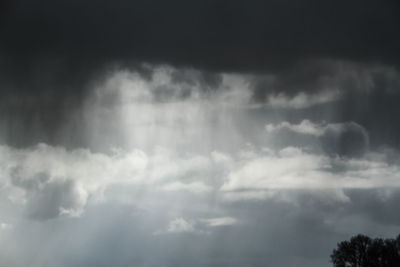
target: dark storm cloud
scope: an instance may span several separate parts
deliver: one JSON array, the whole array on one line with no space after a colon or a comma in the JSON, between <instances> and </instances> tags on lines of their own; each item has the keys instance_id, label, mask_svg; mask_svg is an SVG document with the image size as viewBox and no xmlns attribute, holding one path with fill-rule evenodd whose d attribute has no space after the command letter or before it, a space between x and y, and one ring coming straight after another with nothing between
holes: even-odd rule
<instances>
[{"instance_id":1,"label":"dark storm cloud","mask_svg":"<svg viewBox=\"0 0 400 267\"><path fill-rule=\"evenodd\" d=\"M300 2L284 1L165 1L110 1L47 1L33 2L20 0L3 4L1 54L2 58L3 80L13 83L26 82L52 85L60 83L71 90L106 65L116 63L129 65L141 61L176 64L217 71L259 71L290 67L296 62L311 59L330 58L364 62L369 61L398 65L400 58L399 50L400 39L397 33L399 24L399 7L397 1L324 1L309 0Z\"/></svg>"},{"instance_id":2,"label":"dark storm cloud","mask_svg":"<svg viewBox=\"0 0 400 267\"><path fill-rule=\"evenodd\" d=\"M22 146L38 142L60 143L60 133L65 132L62 127L73 111L78 113L94 83L101 81L112 71L128 68L139 72L143 77L152 78L152 68L141 63L162 64L200 69L200 73L188 71L177 71L172 74L172 84L157 88L153 91L155 100L164 102L176 97L186 98L192 95L190 87L196 83L207 92L219 88L222 79L217 73L226 72L247 73L256 77L250 81L254 101L264 103L271 94L283 94L290 97L302 92L313 93L321 91L338 89L343 93L340 101L317 110L334 117L335 121L355 121L371 132L371 143L380 144L383 139L394 145L399 145L398 128L391 114L398 114L399 87L400 39L397 32L400 25L400 8L397 1L358 0L350 1L324 1L308 0L299 2L289 1L208 1L123 1L51 1L45 0L38 2L20 1L3 1L1 8L0 77L0 137L8 144ZM174 83L187 84L188 90L184 88L175 96ZM75 139L67 141L74 146L82 146L86 141ZM82 122L74 122L73 129L82 129ZM315 116L315 110L308 109L303 114ZM371 80L373 85L371 90L366 90ZM374 71L376 64L382 68Z\"/></svg>"}]
</instances>

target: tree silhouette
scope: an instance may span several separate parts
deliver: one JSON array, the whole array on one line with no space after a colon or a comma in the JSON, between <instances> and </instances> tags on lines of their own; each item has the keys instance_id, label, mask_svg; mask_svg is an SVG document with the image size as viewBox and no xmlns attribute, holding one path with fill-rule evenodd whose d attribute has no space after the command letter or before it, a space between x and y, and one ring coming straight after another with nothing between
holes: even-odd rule
<instances>
[{"instance_id":1,"label":"tree silhouette","mask_svg":"<svg viewBox=\"0 0 400 267\"><path fill-rule=\"evenodd\" d=\"M378 238L372 239L369 237L361 234L353 237L348 241L343 241L339 243L337 248L332 251L331 260L334 267L400 267L400 235L398 235L396 239L384 239Z\"/></svg>"}]
</instances>

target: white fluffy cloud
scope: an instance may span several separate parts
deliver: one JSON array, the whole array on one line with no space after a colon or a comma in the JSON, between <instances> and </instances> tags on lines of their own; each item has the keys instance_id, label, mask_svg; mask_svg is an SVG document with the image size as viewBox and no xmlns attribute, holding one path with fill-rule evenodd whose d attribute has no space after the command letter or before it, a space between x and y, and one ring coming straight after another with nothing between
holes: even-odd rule
<instances>
[{"instance_id":1,"label":"white fluffy cloud","mask_svg":"<svg viewBox=\"0 0 400 267\"><path fill-rule=\"evenodd\" d=\"M150 194L157 194L158 190L173 194L183 192L196 195L209 194L213 193L232 201L281 197L280 192L290 190L331 190L335 194L344 189L364 189L400 187L400 169L398 165L385 162L385 157L376 153L368 154L362 158L344 158L337 156L333 157L321 154L316 154L298 147L287 147L276 152L267 149L259 150L250 149L230 154L214 151L208 154L198 155L180 155L166 149L157 149L152 154L137 150L129 152L117 151L110 155L99 153L94 153L84 149L72 150L42 144L28 149L17 149L5 146L0 147L1 162L0 167L2 188L10 200L26 207L27 214L34 219L50 219L61 215L78 216L82 214L89 201L101 200L104 191L111 187L127 185L141 188Z\"/></svg>"},{"instance_id":2,"label":"white fluffy cloud","mask_svg":"<svg viewBox=\"0 0 400 267\"><path fill-rule=\"evenodd\" d=\"M78 216L82 213L89 198L94 200L102 198L102 193L109 187L114 185L161 186L166 191L187 191L199 194L208 192L212 189L202 181L197 181L199 175L205 174L210 168L210 159L200 155L180 156L166 149L158 149L151 155L139 150L135 150L128 152L116 151L110 155L99 153L94 153L85 149L68 150L61 147L55 147L43 144L27 149L17 149L6 146L0 146L1 164L0 162L1 183L6 190L8 199L26 206L28 214L32 217L38 219L49 219L61 215ZM185 183L179 180L191 178L193 181Z\"/></svg>"}]
</instances>

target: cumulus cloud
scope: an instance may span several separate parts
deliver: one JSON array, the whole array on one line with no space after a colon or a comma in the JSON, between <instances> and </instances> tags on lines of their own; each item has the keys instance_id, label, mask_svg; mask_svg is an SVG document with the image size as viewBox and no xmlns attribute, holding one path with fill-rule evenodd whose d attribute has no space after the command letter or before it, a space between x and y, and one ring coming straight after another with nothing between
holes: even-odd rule
<instances>
[{"instance_id":1,"label":"cumulus cloud","mask_svg":"<svg viewBox=\"0 0 400 267\"><path fill-rule=\"evenodd\" d=\"M118 186L132 186L144 191L151 195L161 191L167 194L187 193L200 196L211 195L228 201L273 199L287 201L293 200L287 192L294 190L317 191L329 191L338 198L344 200L343 190L352 189L394 188L400 187L399 180L400 170L396 162L388 163L384 152L367 153L363 158L349 158L311 152L308 148L288 147L276 151L269 149L258 150L250 147L241 151L229 154L215 151L201 155L192 155L178 154L165 148L160 148L150 153L138 150L127 152L118 150L111 154L94 153L88 150L73 150L41 144L28 149L17 149L5 146L1 147L2 164L0 170L2 174L3 191L12 202L23 206L27 215L32 219L43 220L64 216L81 216L89 202L106 201L104 192ZM344 125L317 126L307 121L293 127L293 129L313 135L319 135L321 131L340 129ZM211 225L214 221L203 221ZM283 123L282 127L290 127Z\"/></svg>"},{"instance_id":2,"label":"cumulus cloud","mask_svg":"<svg viewBox=\"0 0 400 267\"><path fill-rule=\"evenodd\" d=\"M369 135L366 129L362 126L354 122L332 123L314 123L306 119L297 124L292 124L285 121L278 124L267 124L265 127L267 133L276 134L286 130L297 134L316 137L322 144L323 149L330 154L336 154L348 156L360 156L367 152L369 147Z\"/></svg>"},{"instance_id":3,"label":"cumulus cloud","mask_svg":"<svg viewBox=\"0 0 400 267\"><path fill-rule=\"evenodd\" d=\"M208 167L210 159L197 155L185 158L165 149L159 149L151 155L142 151L136 150L129 152L116 151L110 155L92 152L84 149L74 150L67 150L61 147L54 147L43 144L27 149L17 149L6 146L0 146L2 164L0 165L1 179L4 187L9 189L7 193L9 198L26 206L29 217L40 220L54 218L60 215L77 216L81 215L89 199L96 201L102 199L104 190L114 185L127 185L146 186L151 185L160 186L166 182L171 181L162 188L167 192L176 191L186 191L194 193L207 193L212 189L201 181L196 181L198 174L204 174L210 171ZM186 183L178 181L182 179L190 179L191 176L193 181Z\"/></svg>"}]
</instances>

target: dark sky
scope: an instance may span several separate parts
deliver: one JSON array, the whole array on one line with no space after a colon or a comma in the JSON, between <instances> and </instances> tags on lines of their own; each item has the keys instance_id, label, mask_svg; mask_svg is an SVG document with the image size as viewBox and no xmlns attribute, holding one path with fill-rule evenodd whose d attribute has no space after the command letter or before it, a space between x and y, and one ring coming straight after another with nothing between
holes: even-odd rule
<instances>
[{"instance_id":1,"label":"dark sky","mask_svg":"<svg viewBox=\"0 0 400 267\"><path fill-rule=\"evenodd\" d=\"M0 58L1 56L0 75L3 116L16 116L14 108L28 115L37 114L50 131L59 127L58 122L70 108L78 109L90 88L89 83L101 79L110 69L127 68L138 70L143 62L154 64L167 64L179 67L190 67L211 73L229 72L277 76L272 85L261 78L254 86L254 101L263 102L270 91L292 93L320 90L327 77L329 82L341 87L348 96L339 108L344 120L359 120L375 129L383 127L389 131L395 130L394 122L385 122L390 115L399 113L397 106L399 80L397 72L400 62L400 38L398 32L400 24L400 10L398 1L271 1L128 1L116 0L112 4L108 1L6 1L2 3ZM360 77L346 77L339 81L331 81L344 72L359 72L356 76L362 76L364 70L377 65L393 69L394 75L381 71L372 71L373 89L368 93L354 91ZM387 136L392 144L399 145L397 137ZM350 62L344 71L340 62ZM396 94L387 96L387 87Z\"/></svg>"},{"instance_id":2,"label":"dark sky","mask_svg":"<svg viewBox=\"0 0 400 267\"><path fill-rule=\"evenodd\" d=\"M326 59L399 66L400 58L398 28L400 24L399 1L318 1L314 0L298 1L165 1L131 1L115 0L112 4L108 1L44 1L35 2L27 1L3 1L1 30L2 80L14 83L28 83L30 87L37 85L39 77L54 86L71 86L89 79L93 73L113 64L131 66L138 62L165 63L180 66L187 66L215 72L277 72L298 68L298 64L312 60Z\"/></svg>"},{"instance_id":3,"label":"dark sky","mask_svg":"<svg viewBox=\"0 0 400 267\"><path fill-rule=\"evenodd\" d=\"M330 266L329 256L336 243L358 233L392 238L400 232L400 218L395 211L400 195L400 1L391 0L304 1L284 0L122 1L5 0L0 2L0 248L0 265L5 267L124 266L304 266Z\"/></svg>"}]
</instances>

